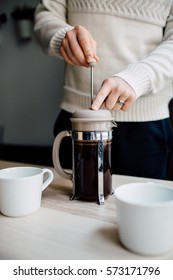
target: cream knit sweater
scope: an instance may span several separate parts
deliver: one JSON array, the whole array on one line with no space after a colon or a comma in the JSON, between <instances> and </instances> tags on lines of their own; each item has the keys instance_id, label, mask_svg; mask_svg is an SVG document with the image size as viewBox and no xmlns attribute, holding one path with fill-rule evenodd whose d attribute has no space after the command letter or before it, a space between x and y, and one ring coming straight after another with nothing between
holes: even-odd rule
<instances>
[{"instance_id":1,"label":"cream knit sweater","mask_svg":"<svg viewBox=\"0 0 173 280\"><path fill-rule=\"evenodd\" d=\"M94 67L94 93L96 94L102 84L103 80L113 75L119 76L127 82L135 90L137 97L135 104L127 111L111 111L116 121L149 121L163 119L169 116L168 104L172 97L173 65L173 0L78 0L44 0L37 7L35 18L35 33L44 51L53 56L60 58L59 48L64 37L67 31L72 29L77 25L82 25L88 29L97 43L98 56L100 57L100 62ZM61 104L61 108L70 112L83 108L89 108L90 104L90 75L89 70L83 67L67 65L66 72L63 98Z\"/></svg>"}]
</instances>

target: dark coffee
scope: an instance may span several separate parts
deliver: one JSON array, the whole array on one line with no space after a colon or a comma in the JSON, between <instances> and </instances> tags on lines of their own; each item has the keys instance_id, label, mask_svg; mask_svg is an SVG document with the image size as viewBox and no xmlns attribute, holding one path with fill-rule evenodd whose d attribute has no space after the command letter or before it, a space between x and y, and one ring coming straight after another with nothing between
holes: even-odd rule
<instances>
[{"instance_id":1,"label":"dark coffee","mask_svg":"<svg viewBox=\"0 0 173 280\"><path fill-rule=\"evenodd\" d=\"M99 182L98 177L98 172L100 161L98 160L98 156L100 152L99 141L88 141L84 140L82 141L76 140L78 141L74 141L74 175L75 193L74 195L76 199L78 198L82 200L90 201L94 201L98 200L98 186ZM102 171L100 175L101 176L104 189L104 197L107 197L112 191L112 181L111 158L111 146L112 142L110 139L105 141L101 142L103 147L103 162Z\"/></svg>"}]
</instances>

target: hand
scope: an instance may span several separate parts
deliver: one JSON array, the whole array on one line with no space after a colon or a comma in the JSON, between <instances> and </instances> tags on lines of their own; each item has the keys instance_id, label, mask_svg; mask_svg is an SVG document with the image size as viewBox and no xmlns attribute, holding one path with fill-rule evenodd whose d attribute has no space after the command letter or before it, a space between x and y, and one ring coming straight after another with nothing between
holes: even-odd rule
<instances>
[{"instance_id":1,"label":"hand","mask_svg":"<svg viewBox=\"0 0 173 280\"><path fill-rule=\"evenodd\" d=\"M74 28L74 29L67 32L66 35L63 40L60 49L60 53L66 62L73 65L76 65L88 67L88 63L93 61L94 60L99 61L99 59L97 55L96 54L96 43L89 32L83 27L79 25Z\"/></svg>"},{"instance_id":2,"label":"hand","mask_svg":"<svg viewBox=\"0 0 173 280\"><path fill-rule=\"evenodd\" d=\"M111 77L105 80L104 81L92 104L91 109L96 110L98 110L103 104L107 109L112 110L121 110L125 111L129 109L132 106L136 99L136 95L134 90L130 87L130 85L120 78L115 76L116 77Z\"/></svg>"}]
</instances>

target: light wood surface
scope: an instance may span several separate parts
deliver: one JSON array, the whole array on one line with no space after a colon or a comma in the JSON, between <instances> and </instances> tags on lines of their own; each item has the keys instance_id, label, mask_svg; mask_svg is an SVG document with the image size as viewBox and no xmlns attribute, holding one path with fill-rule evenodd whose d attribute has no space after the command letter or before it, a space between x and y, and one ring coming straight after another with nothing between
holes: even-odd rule
<instances>
[{"instance_id":1,"label":"light wood surface","mask_svg":"<svg viewBox=\"0 0 173 280\"><path fill-rule=\"evenodd\" d=\"M52 167L54 174L54 179L50 186L43 191L42 202L41 208L35 213L26 217L16 218L12 218L6 217L0 214L0 260L12 259L15 260L21 259L26 260L51 260L62 260L67 259L72 260L77 259L81 260L88 259L107 260L116 259L120 260L139 259L173 259L173 249L167 253L163 255L155 257L150 257L138 255L131 252L124 248L119 242L117 224L116 207L114 195L109 196L106 200L104 205L99 205L94 202L85 202L77 200L70 201L69 198L72 188L71 182L60 178ZM167 181L153 180L145 178L141 178L113 175L113 187L115 188L122 184L132 182L142 182L146 181L161 182L166 185L173 186L173 182ZM25 164L10 162L0 161L0 169L13 166L20 166Z\"/></svg>"}]
</instances>

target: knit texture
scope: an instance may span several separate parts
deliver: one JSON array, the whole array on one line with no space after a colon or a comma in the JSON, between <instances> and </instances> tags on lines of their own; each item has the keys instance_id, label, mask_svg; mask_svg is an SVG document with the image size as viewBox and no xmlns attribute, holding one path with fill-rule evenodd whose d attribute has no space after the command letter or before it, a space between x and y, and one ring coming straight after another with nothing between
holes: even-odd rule
<instances>
[{"instance_id":1,"label":"knit texture","mask_svg":"<svg viewBox=\"0 0 173 280\"><path fill-rule=\"evenodd\" d=\"M61 58L59 50L63 39L67 32L72 29L77 25L82 25L90 31L97 44L97 51L101 61L94 67L94 94L97 94L103 80L111 76L118 76L127 82L135 90L137 99L134 105L127 111L111 111L116 121L149 121L163 119L169 117L168 104L172 97L173 67L173 0L165 0L89 0L43 0L36 11L35 33L42 47L48 54ZM63 98L60 107L66 111L73 112L78 109L85 109L90 107L90 74L89 69L84 68L67 64Z\"/></svg>"},{"instance_id":2,"label":"knit texture","mask_svg":"<svg viewBox=\"0 0 173 280\"><path fill-rule=\"evenodd\" d=\"M80 13L101 13L105 14L115 15L119 17L129 18L147 22L159 25L163 27L165 23L165 19L169 15L170 5L172 1L168 1L162 0L163 1L153 0L138 0L140 1L132 0L116 0L118 1L110 0L83 0L78 1L74 0L68 0L68 11L71 13L75 12Z\"/></svg>"}]
</instances>

